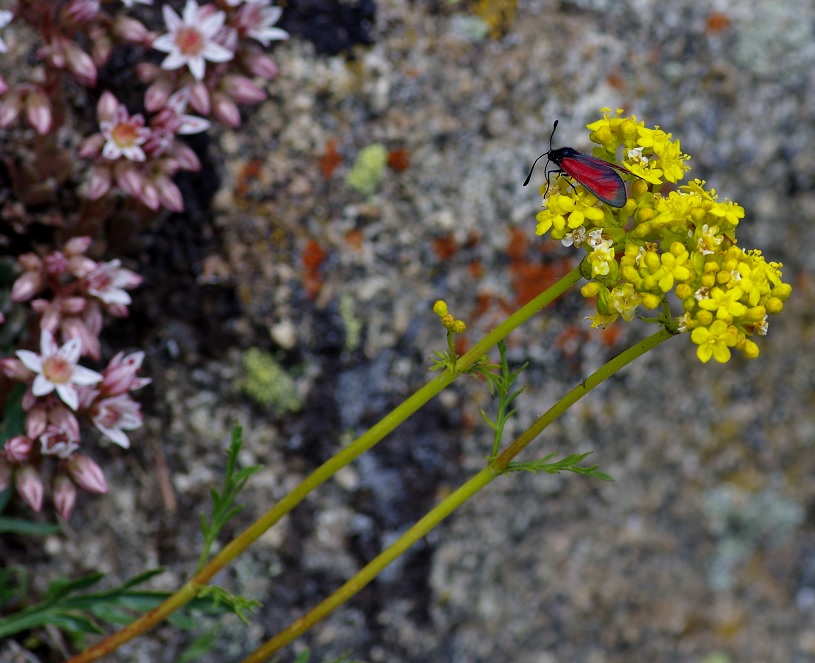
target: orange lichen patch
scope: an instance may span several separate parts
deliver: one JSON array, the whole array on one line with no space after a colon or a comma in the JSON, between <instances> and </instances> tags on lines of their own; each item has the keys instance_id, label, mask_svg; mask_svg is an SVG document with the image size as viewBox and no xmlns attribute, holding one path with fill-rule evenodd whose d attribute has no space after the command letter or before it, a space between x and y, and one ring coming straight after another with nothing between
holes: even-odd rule
<instances>
[{"instance_id":1,"label":"orange lichen patch","mask_svg":"<svg viewBox=\"0 0 815 663\"><path fill-rule=\"evenodd\" d=\"M626 85L625 80L621 74L617 71L613 71L608 75L606 79L609 86L616 90L621 91L626 90Z\"/></svg>"},{"instance_id":2,"label":"orange lichen patch","mask_svg":"<svg viewBox=\"0 0 815 663\"><path fill-rule=\"evenodd\" d=\"M235 187L235 194L237 198L242 198L248 195L254 182L258 181L264 161L258 159L247 162L240 170Z\"/></svg>"},{"instance_id":3,"label":"orange lichen patch","mask_svg":"<svg viewBox=\"0 0 815 663\"><path fill-rule=\"evenodd\" d=\"M468 268L468 272L471 278L476 279L480 279L483 275L485 271L484 264L478 260L474 260L469 263Z\"/></svg>"},{"instance_id":4,"label":"orange lichen patch","mask_svg":"<svg viewBox=\"0 0 815 663\"><path fill-rule=\"evenodd\" d=\"M442 260L450 259L458 250L458 245L453 234L449 233L440 237L434 238L432 241L434 249L437 255Z\"/></svg>"},{"instance_id":5,"label":"orange lichen patch","mask_svg":"<svg viewBox=\"0 0 815 663\"><path fill-rule=\"evenodd\" d=\"M388 152L387 162L387 166L393 170L400 172L407 170L410 166L410 152L406 149L402 148L400 149L394 149Z\"/></svg>"},{"instance_id":6,"label":"orange lichen patch","mask_svg":"<svg viewBox=\"0 0 815 663\"><path fill-rule=\"evenodd\" d=\"M326 144L325 152L318 160L321 171L326 179L330 178L334 171L342 163L342 157L337 149L337 141L331 137Z\"/></svg>"},{"instance_id":7,"label":"orange lichen patch","mask_svg":"<svg viewBox=\"0 0 815 663\"><path fill-rule=\"evenodd\" d=\"M306 242L301 255L301 259L304 269L304 286L308 295L311 299L315 298L321 290L323 283L319 270L320 266L327 256L325 251L316 240L310 239Z\"/></svg>"},{"instance_id":8,"label":"orange lichen patch","mask_svg":"<svg viewBox=\"0 0 815 663\"><path fill-rule=\"evenodd\" d=\"M536 262L516 262L509 266L518 305L524 305L539 294L552 285L569 271L571 263L567 258L541 264Z\"/></svg>"},{"instance_id":9,"label":"orange lichen patch","mask_svg":"<svg viewBox=\"0 0 815 663\"><path fill-rule=\"evenodd\" d=\"M508 232L509 236L506 250L509 257L512 262L518 262L524 260L529 243L528 233L524 230L519 228L509 228Z\"/></svg>"},{"instance_id":10,"label":"orange lichen patch","mask_svg":"<svg viewBox=\"0 0 815 663\"><path fill-rule=\"evenodd\" d=\"M554 341L555 347L565 355L572 356L576 354L583 343L586 342L586 331L575 324L565 328L561 334Z\"/></svg>"},{"instance_id":11,"label":"orange lichen patch","mask_svg":"<svg viewBox=\"0 0 815 663\"><path fill-rule=\"evenodd\" d=\"M472 315L474 319L480 318L483 315L489 310L493 298L491 294L483 292L479 292L476 296L476 305Z\"/></svg>"},{"instance_id":12,"label":"orange lichen patch","mask_svg":"<svg viewBox=\"0 0 815 663\"><path fill-rule=\"evenodd\" d=\"M707 16L706 23L706 29L709 34L718 34L723 32L730 27L731 21L725 14L718 12L712 12Z\"/></svg>"},{"instance_id":13,"label":"orange lichen patch","mask_svg":"<svg viewBox=\"0 0 815 663\"><path fill-rule=\"evenodd\" d=\"M346 232L344 239L347 246L357 252L361 251L364 241L364 236L362 231L358 229L354 229Z\"/></svg>"},{"instance_id":14,"label":"orange lichen patch","mask_svg":"<svg viewBox=\"0 0 815 663\"><path fill-rule=\"evenodd\" d=\"M602 341L607 347L614 347L618 342L622 333L622 326L619 324L611 324L600 332Z\"/></svg>"}]
</instances>

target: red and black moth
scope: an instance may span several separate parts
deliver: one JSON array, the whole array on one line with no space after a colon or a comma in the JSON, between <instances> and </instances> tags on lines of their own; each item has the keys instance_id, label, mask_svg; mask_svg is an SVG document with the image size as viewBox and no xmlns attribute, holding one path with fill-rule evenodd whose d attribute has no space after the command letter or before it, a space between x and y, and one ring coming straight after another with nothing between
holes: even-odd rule
<instances>
[{"instance_id":1,"label":"red and black moth","mask_svg":"<svg viewBox=\"0 0 815 663\"><path fill-rule=\"evenodd\" d=\"M625 205L627 198L624 182L617 171L634 175L629 170L596 157L576 150L570 147L565 147L556 149L552 149L552 140L558 124L556 119L550 139L549 151L539 156L533 164L523 186L528 184L535 166L541 158L547 157L546 173L548 190L550 173L548 169L549 163L553 163L557 167L553 172L557 174L566 174L603 202L615 208L620 208Z\"/></svg>"}]
</instances>

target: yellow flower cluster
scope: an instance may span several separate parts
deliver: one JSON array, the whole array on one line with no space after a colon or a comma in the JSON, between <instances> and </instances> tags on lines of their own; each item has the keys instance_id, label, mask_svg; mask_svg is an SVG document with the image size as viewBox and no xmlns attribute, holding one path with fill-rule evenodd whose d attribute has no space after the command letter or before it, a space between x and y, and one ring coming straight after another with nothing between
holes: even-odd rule
<instances>
[{"instance_id":1,"label":"yellow flower cluster","mask_svg":"<svg viewBox=\"0 0 815 663\"><path fill-rule=\"evenodd\" d=\"M705 182L697 180L675 187L684 177L689 156L681 152L679 141L657 127L650 129L633 117L621 117L622 110L602 109L603 119L588 125L591 140L599 145L594 155L615 161L619 147L624 151L623 167L637 177L630 184L630 195L622 209L603 204L581 186L559 177L550 188L542 210L537 216L537 233L586 250L585 275L591 280L580 290L585 297L597 297L597 314L590 318L594 327L603 327L620 317L631 322L639 308L669 312L667 296L672 292L682 307L682 315L655 317L680 332L689 331L700 361L728 362L732 349L741 350L748 359L758 357L759 349L750 336L767 334L767 315L780 313L792 287L783 282L779 263L766 262L760 251L745 251L737 246L735 230L745 211L740 206L727 200L719 201L714 189L704 189Z\"/></svg>"}]
</instances>

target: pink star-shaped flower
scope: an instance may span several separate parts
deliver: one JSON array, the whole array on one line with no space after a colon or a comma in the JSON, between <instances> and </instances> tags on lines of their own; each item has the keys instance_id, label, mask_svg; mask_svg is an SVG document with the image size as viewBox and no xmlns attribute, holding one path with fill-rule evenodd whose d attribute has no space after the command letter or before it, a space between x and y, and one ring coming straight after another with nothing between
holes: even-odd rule
<instances>
[{"instance_id":1,"label":"pink star-shaped flower","mask_svg":"<svg viewBox=\"0 0 815 663\"><path fill-rule=\"evenodd\" d=\"M234 58L234 53L214 40L215 35L220 31L224 24L226 16L224 12L199 7L195 0L187 0L183 13L183 17L179 17L171 7L166 4L162 7L165 24L169 32L156 38L153 43L153 48L169 54L160 66L166 70L172 70L187 66L196 80L203 80L207 60L211 62L225 62Z\"/></svg>"},{"instance_id":2,"label":"pink star-shaped flower","mask_svg":"<svg viewBox=\"0 0 815 663\"><path fill-rule=\"evenodd\" d=\"M60 399L73 410L77 410L78 398L76 386L94 384L102 380L103 376L96 372L78 365L81 352L81 341L77 338L72 338L61 347L58 347L51 331L43 330L41 334L41 354L19 349L16 353L18 357L27 368L37 374L31 388L33 396L43 396L51 393L55 390Z\"/></svg>"}]
</instances>

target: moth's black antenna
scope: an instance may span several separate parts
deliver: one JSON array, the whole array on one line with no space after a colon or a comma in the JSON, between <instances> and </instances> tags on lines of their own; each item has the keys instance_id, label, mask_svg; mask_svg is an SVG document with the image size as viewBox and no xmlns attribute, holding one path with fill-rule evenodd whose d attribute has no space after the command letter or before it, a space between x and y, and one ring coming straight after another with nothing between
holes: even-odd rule
<instances>
[{"instance_id":1,"label":"moth's black antenna","mask_svg":"<svg viewBox=\"0 0 815 663\"><path fill-rule=\"evenodd\" d=\"M524 187L527 186L531 178L531 176L535 166L539 160L545 156L548 156L552 151L552 143L554 134L558 125L559 120L555 120L552 132L550 136L550 149L548 152L541 155L534 161L529 173L523 184Z\"/></svg>"}]
</instances>

